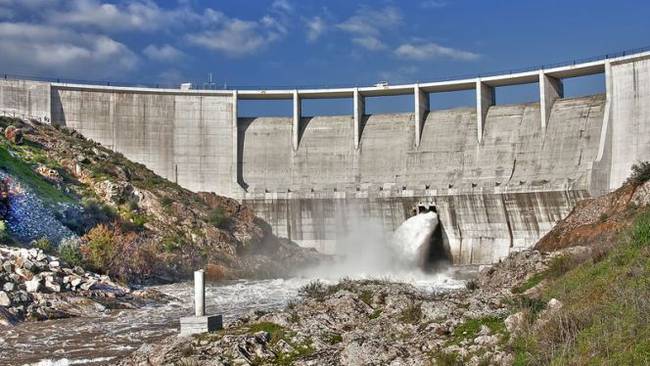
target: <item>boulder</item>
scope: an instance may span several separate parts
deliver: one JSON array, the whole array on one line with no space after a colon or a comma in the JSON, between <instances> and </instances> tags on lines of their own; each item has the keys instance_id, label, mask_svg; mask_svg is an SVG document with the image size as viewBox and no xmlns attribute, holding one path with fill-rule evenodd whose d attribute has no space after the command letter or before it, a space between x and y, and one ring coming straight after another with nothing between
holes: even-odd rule
<instances>
[{"instance_id":1,"label":"boulder","mask_svg":"<svg viewBox=\"0 0 650 366\"><path fill-rule=\"evenodd\" d=\"M518 312L511 315L506 318L504 322L505 326L507 330L510 334L515 334L521 331L525 323L526 317L524 312Z\"/></svg>"},{"instance_id":2,"label":"boulder","mask_svg":"<svg viewBox=\"0 0 650 366\"><path fill-rule=\"evenodd\" d=\"M7 292L10 292L15 290L16 289L16 285L12 282L6 282L3 286L3 290Z\"/></svg>"},{"instance_id":3,"label":"boulder","mask_svg":"<svg viewBox=\"0 0 650 366\"><path fill-rule=\"evenodd\" d=\"M8 295L5 291L0 291L0 306L8 307L12 304L11 300Z\"/></svg>"},{"instance_id":4,"label":"boulder","mask_svg":"<svg viewBox=\"0 0 650 366\"><path fill-rule=\"evenodd\" d=\"M38 292L41 288L42 282L41 284L41 279L39 276L35 276L30 280L25 282L26 290L31 293Z\"/></svg>"},{"instance_id":5,"label":"boulder","mask_svg":"<svg viewBox=\"0 0 650 366\"><path fill-rule=\"evenodd\" d=\"M45 284L45 288L52 292L57 292L57 293L61 291L61 286L58 284L54 282L50 281L46 281Z\"/></svg>"}]
</instances>

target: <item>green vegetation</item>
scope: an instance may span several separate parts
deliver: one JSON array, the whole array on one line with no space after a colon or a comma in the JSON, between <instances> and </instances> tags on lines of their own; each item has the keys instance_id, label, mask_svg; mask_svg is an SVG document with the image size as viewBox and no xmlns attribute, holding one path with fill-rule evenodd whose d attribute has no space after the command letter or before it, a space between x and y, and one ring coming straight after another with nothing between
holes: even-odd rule
<instances>
[{"instance_id":1,"label":"green vegetation","mask_svg":"<svg viewBox=\"0 0 650 366\"><path fill-rule=\"evenodd\" d=\"M642 161L632 165L631 170L632 171L630 176L627 180L628 183L639 184L645 183L646 181L650 180L650 162L646 161Z\"/></svg>"},{"instance_id":2,"label":"green vegetation","mask_svg":"<svg viewBox=\"0 0 650 366\"><path fill-rule=\"evenodd\" d=\"M557 299L565 305L556 314L515 339L513 347L516 353L516 365L602 364L621 365L644 364L650 363L650 324L650 210L637 216L633 227L619 239L619 244L598 262L586 261L567 270L569 261L559 259L549 274L565 273L552 279L543 294L543 300ZM535 321L534 314L529 321Z\"/></svg>"},{"instance_id":3,"label":"green vegetation","mask_svg":"<svg viewBox=\"0 0 650 366\"><path fill-rule=\"evenodd\" d=\"M326 340L330 345L334 345L342 342L343 339L341 335L337 333L331 333L326 335Z\"/></svg>"},{"instance_id":4,"label":"green vegetation","mask_svg":"<svg viewBox=\"0 0 650 366\"><path fill-rule=\"evenodd\" d=\"M6 144L0 144L0 168L6 171L10 174L31 187L39 196L46 203L54 205L63 202L68 204L74 201L40 175L35 173L30 165L13 156L7 148Z\"/></svg>"},{"instance_id":5,"label":"green vegetation","mask_svg":"<svg viewBox=\"0 0 650 366\"><path fill-rule=\"evenodd\" d=\"M372 305L373 292L369 290L362 290L359 296L360 300L364 302L366 304L370 306Z\"/></svg>"},{"instance_id":6,"label":"green vegetation","mask_svg":"<svg viewBox=\"0 0 650 366\"><path fill-rule=\"evenodd\" d=\"M32 242L32 246L35 248L41 249L43 252L48 253L52 253L54 249L54 248L48 239L44 237L37 239Z\"/></svg>"},{"instance_id":7,"label":"green vegetation","mask_svg":"<svg viewBox=\"0 0 650 366\"><path fill-rule=\"evenodd\" d=\"M369 316L370 319L375 319L379 317L381 315L382 311L381 309L375 309Z\"/></svg>"},{"instance_id":8,"label":"green vegetation","mask_svg":"<svg viewBox=\"0 0 650 366\"><path fill-rule=\"evenodd\" d=\"M6 243L10 241L10 237L7 231L6 223L4 220L0 220L0 243Z\"/></svg>"},{"instance_id":9,"label":"green vegetation","mask_svg":"<svg viewBox=\"0 0 650 366\"><path fill-rule=\"evenodd\" d=\"M218 228L225 228L228 224L230 220L227 218L223 208L219 207L212 209L209 214L208 221L209 223Z\"/></svg>"},{"instance_id":10,"label":"green vegetation","mask_svg":"<svg viewBox=\"0 0 650 366\"><path fill-rule=\"evenodd\" d=\"M422 318L422 314L421 303L409 303L406 308L401 311L399 318L403 323L407 323L414 324L418 322Z\"/></svg>"},{"instance_id":11,"label":"green vegetation","mask_svg":"<svg viewBox=\"0 0 650 366\"><path fill-rule=\"evenodd\" d=\"M515 294L519 294L524 292L536 286L544 280L546 276L546 272L540 272L535 274L528 278L525 282L518 286L515 287L510 291Z\"/></svg>"},{"instance_id":12,"label":"green vegetation","mask_svg":"<svg viewBox=\"0 0 650 366\"><path fill-rule=\"evenodd\" d=\"M464 323L455 328L450 341L450 344L458 344L465 340L476 338L483 325L487 326L492 333L501 334L506 334L504 319L499 317L482 317L484 318L470 319L466 320Z\"/></svg>"},{"instance_id":13,"label":"green vegetation","mask_svg":"<svg viewBox=\"0 0 650 366\"><path fill-rule=\"evenodd\" d=\"M456 352L448 353L442 352L434 355L435 365L440 366L461 366L465 364L462 359Z\"/></svg>"},{"instance_id":14,"label":"green vegetation","mask_svg":"<svg viewBox=\"0 0 650 366\"><path fill-rule=\"evenodd\" d=\"M82 255L80 251L79 245L76 241L72 240L63 240L59 245L58 250L58 254L59 258L68 264L72 266L79 266L83 265L83 259Z\"/></svg>"}]
</instances>

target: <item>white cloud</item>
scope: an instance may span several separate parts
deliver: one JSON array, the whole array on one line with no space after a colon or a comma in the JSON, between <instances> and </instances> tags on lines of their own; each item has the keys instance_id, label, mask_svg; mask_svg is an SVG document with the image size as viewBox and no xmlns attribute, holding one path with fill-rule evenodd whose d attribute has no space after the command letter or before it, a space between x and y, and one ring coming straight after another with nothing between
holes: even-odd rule
<instances>
[{"instance_id":1,"label":"white cloud","mask_svg":"<svg viewBox=\"0 0 650 366\"><path fill-rule=\"evenodd\" d=\"M162 9L154 2L150 0L131 0L117 4L107 3L96 0L69 0L66 7L52 11L47 15L47 19L54 24L59 24L86 27L96 29L100 29L106 32L129 31L133 30L146 31L156 30L179 20L182 10L181 8L169 11Z\"/></svg>"},{"instance_id":2,"label":"white cloud","mask_svg":"<svg viewBox=\"0 0 650 366\"><path fill-rule=\"evenodd\" d=\"M359 9L354 16L337 25L337 27L347 32L358 35L370 35L377 36L384 30L393 28L402 22L402 17L401 13L397 8L389 6L378 10L369 9L364 7Z\"/></svg>"},{"instance_id":3,"label":"white cloud","mask_svg":"<svg viewBox=\"0 0 650 366\"><path fill-rule=\"evenodd\" d=\"M272 4L272 8L279 11L287 13L289 13L293 12L293 6L286 0L275 0Z\"/></svg>"},{"instance_id":4,"label":"white cloud","mask_svg":"<svg viewBox=\"0 0 650 366\"><path fill-rule=\"evenodd\" d=\"M386 49L386 45L380 40L373 36L366 36L364 37L356 37L352 39L352 42L368 50L374 51Z\"/></svg>"},{"instance_id":5,"label":"white cloud","mask_svg":"<svg viewBox=\"0 0 650 366\"><path fill-rule=\"evenodd\" d=\"M169 62L178 60L184 56L183 52L179 50L168 44L165 44L161 46L157 46L153 44L149 44L143 51L143 55L144 54L149 58L153 60L164 62Z\"/></svg>"},{"instance_id":6,"label":"white cloud","mask_svg":"<svg viewBox=\"0 0 650 366\"><path fill-rule=\"evenodd\" d=\"M260 31L265 27L257 22L234 19L226 21L226 24L217 30L209 30L187 36L188 41L196 45L222 52L230 56L241 56L254 53L279 38L279 34L273 31L265 33Z\"/></svg>"},{"instance_id":7,"label":"white cloud","mask_svg":"<svg viewBox=\"0 0 650 366\"><path fill-rule=\"evenodd\" d=\"M6 23L0 23L0 47L3 51L3 55L0 59L0 67L6 70L13 70L32 73L41 73L79 77L115 77L117 73L133 70L138 62L138 57L123 44L103 35L80 33L52 26L21 23Z\"/></svg>"},{"instance_id":8,"label":"white cloud","mask_svg":"<svg viewBox=\"0 0 650 366\"><path fill-rule=\"evenodd\" d=\"M420 3L420 7L423 8L427 9L436 8L441 8L447 6L447 3L443 1L437 0L425 0Z\"/></svg>"},{"instance_id":9,"label":"white cloud","mask_svg":"<svg viewBox=\"0 0 650 366\"><path fill-rule=\"evenodd\" d=\"M407 43L401 45L395 50L395 54L400 57L418 61L444 58L466 61L470 61L478 59L480 55L476 53L456 49L442 46L432 42L428 43L417 44Z\"/></svg>"},{"instance_id":10,"label":"white cloud","mask_svg":"<svg viewBox=\"0 0 650 366\"><path fill-rule=\"evenodd\" d=\"M307 40L310 42L314 42L319 39L326 29L326 25L324 20L320 16L316 16L309 19L305 19L304 21L307 27Z\"/></svg>"}]
</instances>

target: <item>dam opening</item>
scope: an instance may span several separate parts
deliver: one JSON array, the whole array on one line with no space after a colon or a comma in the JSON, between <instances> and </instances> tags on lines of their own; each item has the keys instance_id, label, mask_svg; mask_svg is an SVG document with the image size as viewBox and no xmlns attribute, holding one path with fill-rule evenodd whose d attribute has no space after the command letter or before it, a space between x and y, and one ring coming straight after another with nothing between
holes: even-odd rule
<instances>
[{"instance_id":1,"label":"dam opening","mask_svg":"<svg viewBox=\"0 0 650 366\"><path fill-rule=\"evenodd\" d=\"M573 209L580 199L609 192L625 181L632 163L650 159L650 51L506 73L411 84L323 89L217 90L187 90L78 84L10 79L0 80L0 111L4 114L38 119L71 128L190 190L212 192L237 199L247 205L270 225L275 234L325 253L339 252L347 234L342 228L351 228L350 223L362 221L378 222L383 234L391 233L410 217L412 207L421 201L434 201L437 216L448 245L448 254L453 264L488 264L530 246ZM307 116L302 104L320 100L334 100L338 103L348 103L351 114ZM583 77L604 81L604 93L566 95L563 82ZM408 98L411 107L405 112L369 113L365 101L379 102L386 97ZM536 100L514 104L498 103L500 89L528 85L526 91L536 93ZM435 106L437 93L460 93L471 96L472 105L451 109ZM245 104L265 103L278 100L285 112L277 116L265 116L264 108L255 109L255 116L245 117L238 109Z\"/></svg>"}]
</instances>

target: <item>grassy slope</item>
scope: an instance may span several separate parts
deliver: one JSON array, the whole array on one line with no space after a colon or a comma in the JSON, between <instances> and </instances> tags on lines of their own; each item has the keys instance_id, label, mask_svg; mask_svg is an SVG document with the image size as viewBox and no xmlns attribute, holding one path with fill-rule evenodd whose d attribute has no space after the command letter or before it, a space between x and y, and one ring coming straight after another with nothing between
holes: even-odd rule
<instances>
[{"instance_id":1,"label":"grassy slope","mask_svg":"<svg viewBox=\"0 0 650 366\"><path fill-rule=\"evenodd\" d=\"M641 365L650 363L650 209L637 215L634 225L619 238L619 243L607 254L580 264L562 274L558 269L547 271L545 275L549 281L542 294L542 300L546 302L552 298L560 300L564 305L557 315L552 316L548 323L535 329L531 329L514 341L517 365L540 364L562 365L575 364Z\"/></svg>"}]
</instances>

